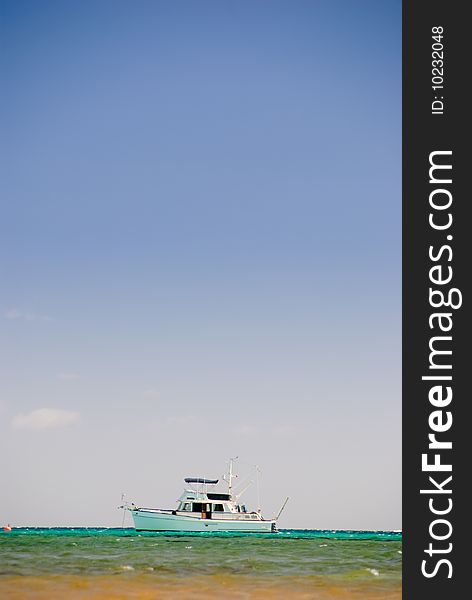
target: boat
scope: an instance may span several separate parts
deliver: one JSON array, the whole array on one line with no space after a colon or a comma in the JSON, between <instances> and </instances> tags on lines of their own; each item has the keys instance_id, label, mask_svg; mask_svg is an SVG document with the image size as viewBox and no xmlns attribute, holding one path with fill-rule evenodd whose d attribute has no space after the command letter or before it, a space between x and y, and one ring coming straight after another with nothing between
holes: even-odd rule
<instances>
[{"instance_id":1,"label":"boat","mask_svg":"<svg viewBox=\"0 0 472 600\"><path fill-rule=\"evenodd\" d=\"M131 512L136 531L197 532L237 532L268 533L277 531L276 523L288 500L286 499L281 509L276 517L267 519L262 516L260 509L249 512L245 504L240 503L240 497L247 487L238 494L233 492L233 480L236 476L233 472L233 464L236 459L232 458L229 462L229 468L228 473L222 477L227 483L227 489L223 493L216 487L220 480L201 477L186 477L184 481L186 486L178 501L175 509L151 508L139 507L132 503L126 503L120 507Z\"/></svg>"}]
</instances>

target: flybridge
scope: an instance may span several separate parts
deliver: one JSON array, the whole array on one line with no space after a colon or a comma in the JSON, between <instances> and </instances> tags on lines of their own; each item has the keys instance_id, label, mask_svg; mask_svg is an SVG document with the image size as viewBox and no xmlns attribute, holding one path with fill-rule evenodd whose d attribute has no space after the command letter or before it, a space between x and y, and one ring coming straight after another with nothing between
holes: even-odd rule
<instances>
[{"instance_id":1,"label":"flybridge","mask_svg":"<svg viewBox=\"0 0 472 600\"><path fill-rule=\"evenodd\" d=\"M193 477L189 477L184 479L185 483L191 483L206 484L210 484L214 485L218 483L219 479L210 479Z\"/></svg>"}]
</instances>

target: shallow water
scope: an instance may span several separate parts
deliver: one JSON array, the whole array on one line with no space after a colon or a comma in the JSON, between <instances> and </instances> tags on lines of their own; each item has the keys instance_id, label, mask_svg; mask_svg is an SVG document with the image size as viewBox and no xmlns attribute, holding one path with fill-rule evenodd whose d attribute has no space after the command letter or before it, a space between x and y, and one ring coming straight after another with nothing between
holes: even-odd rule
<instances>
[{"instance_id":1,"label":"shallow water","mask_svg":"<svg viewBox=\"0 0 472 600\"><path fill-rule=\"evenodd\" d=\"M0 533L0 597L9 599L32 598L117 598L167 599L174 598L286 598L394 600L401 598L401 534L388 532L368 532L284 530L274 534L216 534L198 533L179 536L161 533L136 533L134 529L64 528L46 529L24 528Z\"/></svg>"}]
</instances>

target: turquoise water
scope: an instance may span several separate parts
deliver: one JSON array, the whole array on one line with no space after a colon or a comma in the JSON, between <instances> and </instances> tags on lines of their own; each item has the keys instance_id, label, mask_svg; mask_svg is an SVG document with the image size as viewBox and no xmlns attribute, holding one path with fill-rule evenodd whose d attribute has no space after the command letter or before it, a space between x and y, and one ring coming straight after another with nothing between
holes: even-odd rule
<instances>
[{"instance_id":1,"label":"turquoise water","mask_svg":"<svg viewBox=\"0 0 472 600\"><path fill-rule=\"evenodd\" d=\"M392 532L285 530L269 534L205 533L174 534L137 532L133 529L75 528L17 528L9 532L0 532L0 596L15 598L34 597L44 581L53 580L54 588L45 590L43 598L74 595L68 586L55 596L51 589L57 590L61 576L66 582L93 581L94 598L130 597L123 592L123 583L154 590L157 584L173 586L169 597L191 597L189 589L195 590L195 581L203 581L209 587L204 595L212 597L209 591L219 586L226 590L242 585L247 586L249 598L254 587L260 597L277 598L294 594L300 587L300 597L347 598L398 598L401 580L401 534ZM323 590L324 596L302 596L315 587ZM122 591L119 596L112 595L118 581ZM277 581L286 586L277 596ZM347 590L354 590L352 596L341 595ZM267 581L272 585L265 594ZM141 597L148 597L143 591Z\"/></svg>"},{"instance_id":2,"label":"turquoise water","mask_svg":"<svg viewBox=\"0 0 472 600\"><path fill-rule=\"evenodd\" d=\"M401 566L401 534L390 532L321 531L305 530L283 530L274 534L198 533L180 535L149 532L136 533L133 529L66 528L20 528L0 534L0 573L12 575L37 575L56 573L81 574L85 573L108 574L130 567L135 570L153 569L171 575L198 573L262 573L283 575L323 573L340 574L370 573L372 569L385 576L396 576Z\"/></svg>"}]
</instances>

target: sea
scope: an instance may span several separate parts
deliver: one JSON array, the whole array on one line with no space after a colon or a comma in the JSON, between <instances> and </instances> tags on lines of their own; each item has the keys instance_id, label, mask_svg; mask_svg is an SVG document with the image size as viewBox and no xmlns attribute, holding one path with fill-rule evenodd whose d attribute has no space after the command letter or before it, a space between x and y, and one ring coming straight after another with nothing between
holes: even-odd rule
<instances>
[{"instance_id":1,"label":"sea","mask_svg":"<svg viewBox=\"0 0 472 600\"><path fill-rule=\"evenodd\" d=\"M0 599L5 600L105 599L180 600L246 599L387 600L401 600L402 533L385 531L283 530L267 534L217 533L170 534L137 532L131 528L13 528L12 531L0 531Z\"/></svg>"}]
</instances>

